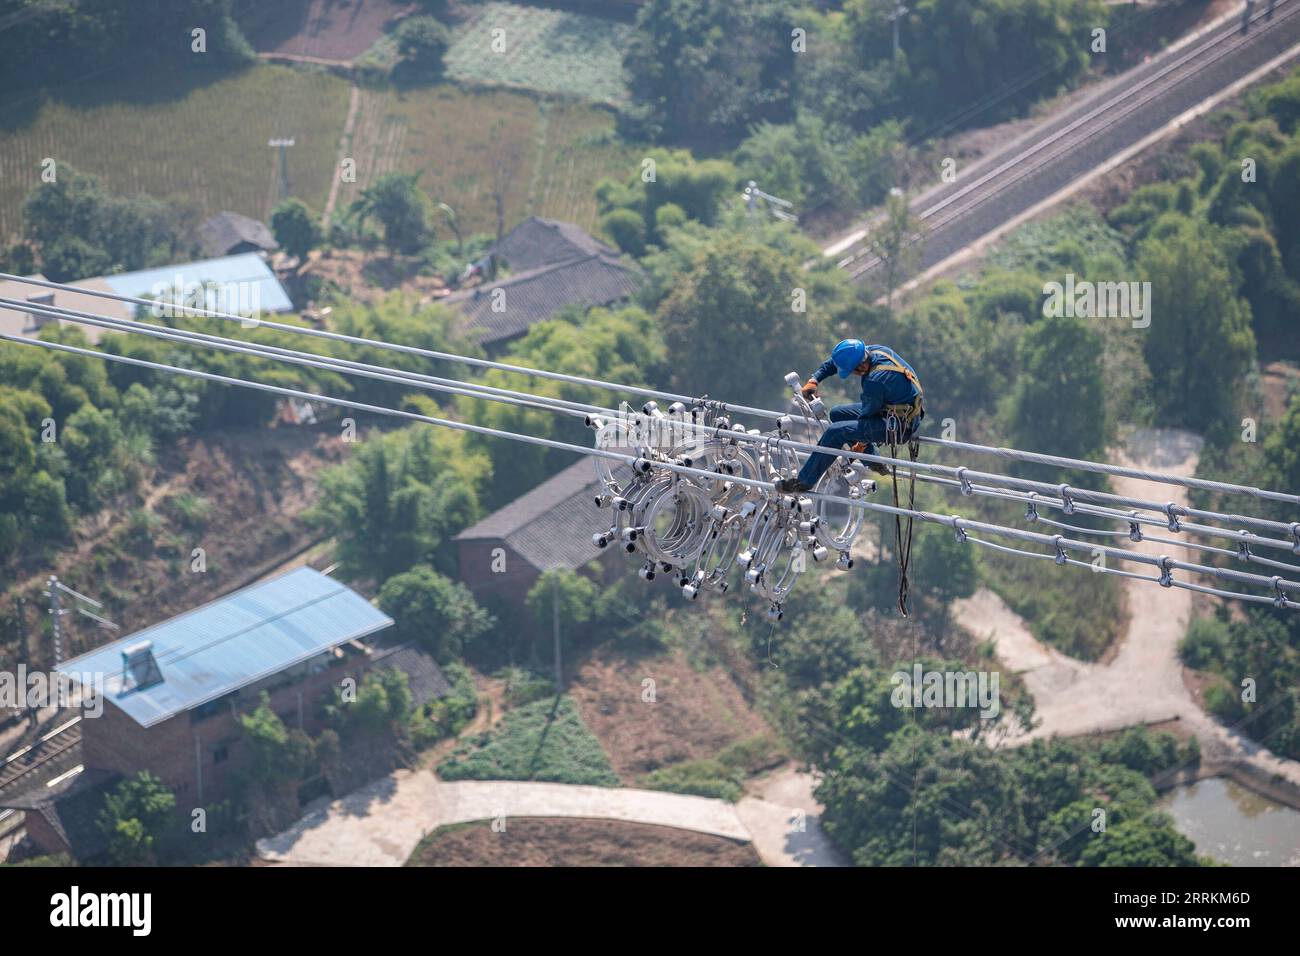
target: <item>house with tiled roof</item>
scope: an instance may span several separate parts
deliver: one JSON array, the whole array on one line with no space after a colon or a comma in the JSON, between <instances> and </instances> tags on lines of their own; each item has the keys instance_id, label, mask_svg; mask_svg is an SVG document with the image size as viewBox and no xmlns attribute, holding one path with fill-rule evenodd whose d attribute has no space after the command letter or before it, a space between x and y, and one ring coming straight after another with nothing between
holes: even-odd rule
<instances>
[{"instance_id":1,"label":"house with tiled roof","mask_svg":"<svg viewBox=\"0 0 1300 956\"><path fill-rule=\"evenodd\" d=\"M460 579L478 599L499 614L506 610L513 626L529 627L523 599L542 573L555 568L579 569L590 566L601 581L627 569L625 564L605 560L609 552L598 549L591 539L594 533L608 529L611 522L609 512L596 508L595 497L602 491L591 458L584 457L456 536ZM590 563L600 558L598 566Z\"/></svg>"},{"instance_id":2,"label":"house with tiled roof","mask_svg":"<svg viewBox=\"0 0 1300 956\"><path fill-rule=\"evenodd\" d=\"M94 862L104 856L108 848L108 839L99 824L99 817L108 796L124 779L118 773L79 766L48 783L11 797L0 796L0 807L24 813L23 825L27 840L43 854L66 854L81 862Z\"/></svg>"},{"instance_id":3,"label":"house with tiled roof","mask_svg":"<svg viewBox=\"0 0 1300 956\"><path fill-rule=\"evenodd\" d=\"M249 253L265 253L277 249L278 245L270 229L265 223L231 211L222 211L204 221L197 229L197 236L201 249L206 256L214 258Z\"/></svg>"},{"instance_id":4,"label":"house with tiled roof","mask_svg":"<svg viewBox=\"0 0 1300 956\"><path fill-rule=\"evenodd\" d=\"M501 239L491 250L499 268L509 270L497 278L455 293L442 300L462 312L466 333L484 346L498 345L527 333L531 327L572 306L587 308L610 306L631 300L645 280L638 266L622 259L617 251L573 224L530 217Z\"/></svg>"}]
</instances>

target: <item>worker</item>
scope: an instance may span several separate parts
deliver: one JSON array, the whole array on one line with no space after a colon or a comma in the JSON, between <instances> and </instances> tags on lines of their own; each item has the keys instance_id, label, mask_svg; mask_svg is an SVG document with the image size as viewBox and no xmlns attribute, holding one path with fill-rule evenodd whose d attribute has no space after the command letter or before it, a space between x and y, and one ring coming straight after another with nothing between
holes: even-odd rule
<instances>
[{"instance_id":1,"label":"worker","mask_svg":"<svg viewBox=\"0 0 1300 956\"><path fill-rule=\"evenodd\" d=\"M924 416L922 387L914 369L892 349L882 345L868 345L859 339L846 339L836 345L830 357L802 387L801 393L806 400L816 397L818 385L836 371L842 380L855 373L863 378L859 403L834 406L829 415L831 423L825 430L818 443L822 447L839 449L849 445L853 451L875 454L875 445L889 441L898 444L908 443L915 434ZM797 477L778 480L775 488L782 493L801 493L813 489L837 456L815 452L808 458ZM888 471L881 463L871 463L872 470L885 475Z\"/></svg>"}]
</instances>

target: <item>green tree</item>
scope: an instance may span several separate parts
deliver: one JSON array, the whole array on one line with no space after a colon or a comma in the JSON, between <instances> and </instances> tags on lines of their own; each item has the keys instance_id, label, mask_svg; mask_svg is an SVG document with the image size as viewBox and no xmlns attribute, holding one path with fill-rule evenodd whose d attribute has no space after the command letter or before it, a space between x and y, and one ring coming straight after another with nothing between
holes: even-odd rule
<instances>
[{"instance_id":1,"label":"green tree","mask_svg":"<svg viewBox=\"0 0 1300 956\"><path fill-rule=\"evenodd\" d=\"M867 250L878 259L878 284L886 294L886 308L892 312L894 291L915 272L921 261L923 249L922 240L923 224L911 211L908 199L902 191L895 189L888 195L883 216L869 229L865 244Z\"/></svg>"},{"instance_id":2,"label":"green tree","mask_svg":"<svg viewBox=\"0 0 1300 956\"><path fill-rule=\"evenodd\" d=\"M591 579L568 568L556 568L544 572L526 594L526 605L535 623L549 631L557 610L561 634L571 639L575 634L579 634L597 613L600 590Z\"/></svg>"},{"instance_id":3,"label":"green tree","mask_svg":"<svg viewBox=\"0 0 1300 956\"><path fill-rule=\"evenodd\" d=\"M652 0L641 5L624 58L633 105L626 115L640 135L647 139L706 144L732 144L750 125L763 120L783 121L789 117L794 60L791 48L791 26L786 8L775 0L753 0L744 4L717 0Z\"/></svg>"},{"instance_id":4,"label":"green tree","mask_svg":"<svg viewBox=\"0 0 1300 956\"><path fill-rule=\"evenodd\" d=\"M656 313L665 335L673 388L681 393L717 395L731 402L760 405L771 401L784 390L783 377L788 371L812 369L822 357L829 335L823 320L813 317L821 304L815 301L800 303L799 292L806 292L809 281L797 260L756 245L743 237L724 235L707 244ZM796 311L801 303L806 305L806 311Z\"/></svg>"},{"instance_id":5,"label":"green tree","mask_svg":"<svg viewBox=\"0 0 1300 956\"><path fill-rule=\"evenodd\" d=\"M362 442L351 460L321 475L322 499L307 516L315 526L338 538L340 560L351 576L382 582L423 562L451 573L455 553L442 545L479 515L477 484L491 475L491 468L485 456L469 451L464 434L418 426L383 436L376 432Z\"/></svg>"},{"instance_id":6,"label":"green tree","mask_svg":"<svg viewBox=\"0 0 1300 956\"><path fill-rule=\"evenodd\" d=\"M56 181L43 183L26 196L23 207L24 237L39 249L43 269L50 278L61 281L169 263L190 252L193 244L188 237L192 216L175 206L147 196L125 197L110 195L94 176L83 174L68 166L58 168Z\"/></svg>"},{"instance_id":7,"label":"green tree","mask_svg":"<svg viewBox=\"0 0 1300 956\"><path fill-rule=\"evenodd\" d=\"M1238 403L1238 388L1254 358L1255 340L1251 330L1249 306L1236 294L1237 284L1227 260L1221 231L1209 226L1182 219L1141 242L1135 259L1140 276L1151 283L1150 327L1144 331L1143 350L1152 378L1154 395L1164 424L1202 429L1232 419Z\"/></svg>"},{"instance_id":8,"label":"green tree","mask_svg":"<svg viewBox=\"0 0 1300 956\"><path fill-rule=\"evenodd\" d=\"M857 136L838 122L824 120L814 113L801 113L792 124L759 123L737 150L735 163L745 177L754 179L763 190L794 202L800 215L824 209L839 209L871 205L885 198L894 180L896 160L901 144L901 127L895 122L882 123L865 135Z\"/></svg>"},{"instance_id":9,"label":"green tree","mask_svg":"<svg viewBox=\"0 0 1300 956\"><path fill-rule=\"evenodd\" d=\"M1010 401L1010 432L1016 447L1032 449L1041 453L1095 460L1101 457L1114 431L1106 415L1105 395L1107 386L1102 370L1102 338L1080 319L1065 317L1044 317L1025 332L1020 355L1021 372L1016 376Z\"/></svg>"},{"instance_id":10,"label":"green tree","mask_svg":"<svg viewBox=\"0 0 1300 956\"><path fill-rule=\"evenodd\" d=\"M1088 843L1082 852L1080 859L1083 865L1102 867L1194 867L1199 865L1193 842L1176 831L1170 818L1161 813L1156 821L1125 820L1111 827L1099 838Z\"/></svg>"},{"instance_id":11,"label":"green tree","mask_svg":"<svg viewBox=\"0 0 1300 956\"><path fill-rule=\"evenodd\" d=\"M271 218L271 226L277 242L289 254L300 260L304 259L309 252L318 245L321 239L320 227L316 218L306 203L296 197L285 200L274 209Z\"/></svg>"},{"instance_id":12,"label":"green tree","mask_svg":"<svg viewBox=\"0 0 1300 956\"><path fill-rule=\"evenodd\" d=\"M442 71L444 56L450 44L450 34L446 27L432 16L415 16L402 20L395 34L398 51L406 65L424 75L439 75Z\"/></svg>"},{"instance_id":13,"label":"green tree","mask_svg":"<svg viewBox=\"0 0 1300 956\"><path fill-rule=\"evenodd\" d=\"M412 253L419 250L430 235L430 201L417 184L418 175L393 172L382 175L363 191L353 208L363 221L372 218L378 220L383 231L385 245L394 253Z\"/></svg>"},{"instance_id":14,"label":"green tree","mask_svg":"<svg viewBox=\"0 0 1300 956\"><path fill-rule=\"evenodd\" d=\"M605 214L600 221L600 230L611 239L620 250L638 258L645 253L646 233L644 216L633 210L625 208L616 208Z\"/></svg>"},{"instance_id":15,"label":"green tree","mask_svg":"<svg viewBox=\"0 0 1300 956\"><path fill-rule=\"evenodd\" d=\"M847 0L844 6L845 25L861 71L869 75L887 68L890 78L888 107L902 115L947 119L962 116L963 108L979 104L982 121L1010 116L1041 97L1050 94L1081 76L1090 63L1090 29L1107 24L1106 9L1098 0L916 0L908 5L908 15L899 22L900 55L894 63L892 14L895 0ZM1026 75L1024 64L1035 64L1031 75Z\"/></svg>"},{"instance_id":16,"label":"green tree","mask_svg":"<svg viewBox=\"0 0 1300 956\"><path fill-rule=\"evenodd\" d=\"M257 709L239 716L239 722L250 760L250 777L256 783L270 790L286 788L300 781L314 761L310 738L298 730L290 730L271 708L269 694L263 690Z\"/></svg>"},{"instance_id":17,"label":"green tree","mask_svg":"<svg viewBox=\"0 0 1300 956\"><path fill-rule=\"evenodd\" d=\"M495 623L491 615L480 607L467 587L442 575L425 565L419 565L406 572L389 577L380 590L378 600L380 608L394 619L396 633L400 639L418 641L442 664L453 660L478 638L490 631ZM481 569L481 573L490 573L490 569Z\"/></svg>"},{"instance_id":18,"label":"green tree","mask_svg":"<svg viewBox=\"0 0 1300 956\"><path fill-rule=\"evenodd\" d=\"M412 700L407 673L391 668L381 668L366 674L357 690L356 699L349 704L340 705L336 711L345 730L370 735L389 733L403 734L411 712ZM333 742L327 742L328 748Z\"/></svg>"},{"instance_id":19,"label":"green tree","mask_svg":"<svg viewBox=\"0 0 1300 956\"><path fill-rule=\"evenodd\" d=\"M114 863L121 866L136 866L156 863L159 843L165 836L171 823L176 805L175 796L155 777L146 771L124 781L105 797L104 806L98 817L98 825L108 840L108 853Z\"/></svg>"}]
</instances>

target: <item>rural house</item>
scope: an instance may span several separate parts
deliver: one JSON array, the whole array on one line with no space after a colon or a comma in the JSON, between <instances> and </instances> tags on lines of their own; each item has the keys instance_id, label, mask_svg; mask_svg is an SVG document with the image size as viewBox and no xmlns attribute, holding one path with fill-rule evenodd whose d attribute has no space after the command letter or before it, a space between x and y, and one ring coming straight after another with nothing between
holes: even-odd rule
<instances>
[{"instance_id":1,"label":"rural house","mask_svg":"<svg viewBox=\"0 0 1300 956\"><path fill-rule=\"evenodd\" d=\"M642 285L643 276L638 267L623 261L617 251L575 225L531 216L500 240L491 251L499 264L511 270L508 275L450 295L442 301L459 309L465 317L469 335L486 347L496 346L527 333L530 328L572 305L587 308L613 305L631 299Z\"/></svg>"},{"instance_id":2,"label":"rural house","mask_svg":"<svg viewBox=\"0 0 1300 956\"><path fill-rule=\"evenodd\" d=\"M407 672L415 707L450 691L434 660L415 647L384 647L376 638L394 622L349 587L306 566L250 586L61 664L60 671L71 676L102 673L105 699L101 717L82 719L83 767L128 776L147 769L162 780L184 805L199 805L228 797L234 773L246 763L237 716L256 707L264 690L272 708L287 726L315 735L325 728L320 702L348 676L359 680L367 670L383 665Z\"/></svg>"},{"instance_id":3,"label":"rural house","mask_svg":"<svg viewBox=\"0 0 1300 956\"><path fill-rule=\"evenodd\" d=\"M594 498L601 490L591 459L585 457L455 536L461 581L474 593L477 599L526 633L532 628L525 607L526 594L543 572L556 568L577 569L611 552L596 548L591 536L610 527L610 515L596 508ZM597 577L608 580L626 570L622 564L602 560Z\"/></svg>"},{"instance_id":4,"label":"rural house","mask_svg":"<svg viewBox=\"0 0 1300 956\"><path fill-rule=\"evenodd\" d=\"M197 236L203 255L214 258L249 253L267 253L279 248L270 229L265 223L231 211L223 211L204 221L197 229Z\"/></svg>"},{"instance_id":5,"label":"rural house","mask_svg":"<svg viewBox=\"0 0 1300 956\"><path fill-rule=\"evenodd\" d=\"M262 257L254 252L106 276L84 278L71 283L76 289L49 290L12 281L0 282L0 296L25 300L34 304L86 312L119 320L135 318L137 305L92 294L96 292L135 297L157 296L170 289L192 290L196 301L185 303L240 313L285 313L294 309L290 298ZM0 308L0 332L12 335L36 336L46 324L65 321L15 308ZM105 330L97 326L79 325L89 341L97 342ZM29 278L45 279L38 274Z\"/></svg>"}]
</instances>

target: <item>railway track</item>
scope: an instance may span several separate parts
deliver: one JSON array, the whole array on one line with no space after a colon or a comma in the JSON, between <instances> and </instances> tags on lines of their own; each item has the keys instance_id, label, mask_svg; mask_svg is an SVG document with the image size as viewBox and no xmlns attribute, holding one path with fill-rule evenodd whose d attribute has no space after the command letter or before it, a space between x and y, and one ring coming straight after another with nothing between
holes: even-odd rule
<instances>
[{"instance_id":1,"label":"railway track","mask_svg":"<svg viewBox=\"0 0 1300 956\"><path fill-rule=\"evenodd\" d=\"M51 731L27 747L5 758L0 763L0 793L22 791L75 765L78 752L74 749L80 744L82 737L79 718L74 718Z\"/></svg>"},{"instance_id":2,"label":"railway track","mask_svg":"<svg viewBox=\"0 0 1300 956\"><path fill-rule=\"evenodd\" d=\"M1055 116L957 177L957 182L929 190L912 203L913 212L925 225L921 270L931 268L1018 215L1069 186L1074 181L1235 82L1300 45L1300 0L1279 0L1270 18L1265 3L1259 3L1247 33L1241 33L1239 15L1217 25L1185 45L1168 51L1111 82L1093 96ZM862 281L881 261L859 245L837 262L856 281Z\"/></svg>"}]
</instances>

